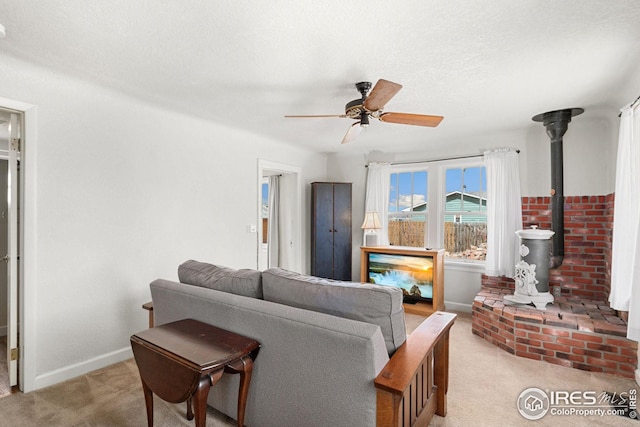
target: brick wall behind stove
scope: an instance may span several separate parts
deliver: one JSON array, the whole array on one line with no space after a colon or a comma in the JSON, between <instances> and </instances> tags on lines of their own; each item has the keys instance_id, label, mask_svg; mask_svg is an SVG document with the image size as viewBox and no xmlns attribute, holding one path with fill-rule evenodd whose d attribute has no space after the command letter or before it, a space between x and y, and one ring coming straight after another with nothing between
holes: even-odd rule
<instances>
[{"instance_id":1,"label":"brick wall behind stove","mask_svg":"<svg viewBox=\"0 0 640 427\"><path fill-rule=\"evenodd\" d=\"M560 286L562 295L586 299L607 301L610 290L610 275L614 194L595 196L566 196L564 206L565 236L565 255L561 267L549 271L550 287ZM551 229L551 197L522 197L523 225L526 229L534 224L543 229ZM514 289L514 280L504 277L491 277L483 275L481 285Z\"/></svg>"}]
</instances>

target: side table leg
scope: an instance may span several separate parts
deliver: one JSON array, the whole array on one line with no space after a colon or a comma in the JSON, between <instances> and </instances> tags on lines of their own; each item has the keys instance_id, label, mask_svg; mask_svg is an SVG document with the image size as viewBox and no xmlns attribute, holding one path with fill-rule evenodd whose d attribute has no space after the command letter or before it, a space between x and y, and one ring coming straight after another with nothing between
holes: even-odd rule
<instances>
[{"instance_id":1,"label":"side table leg","mask_svg":"<svg viewBox=\"0 0 640 427\"><path fill-rule=\"evenodd\" d=\"M141 380L144 394L147 415L148 427L153 427L153 394L151 390L143 380Z\"/></svg>"},{"instance_id":2,"label":"side table leg","mask_svg":"<svg viewBox=\"0 0 640 427\"><path fill-rule=\"evenodd\" d=\"M221 369L208 375L201 377L198 388L190 399L193 404L195 419L195 427L206 427L207 398L211 386L215 385L222 376L225 370Z\"/></svg>"},{"instance_id":3,"label":"side table leg","mask_svg":"<svg viewBox=\"0 0 640 427\"><path fill-rule=\"evenodd\" d=\"M253 364L253 359L249 357L245 357L232 363L226 367L226 370L232 373L240 373L240 379L238 399L238 406L237 413L238 427L244 427L244 418L249 388L252 374Z\"/></svg>"},{"instance_id":4,"label":"side table leg","mask_svg":"<svg viewBox=\"0 0 640 427\"><path fill-rule=\"evenodd\" d=\"M211 384L210 380L208 376L205 376L200 379L200 382L198 388L195 392L193 396L193 402L195 417L195 427L206 427L206 409L207 399L209 391Z\"/></svg>"},{"instance_id":5,"label":"side table leg","mask_svg":"<svg viewBox=\"0 0 640 427\"><path fill-rule=\"evenodd\" d=\"M192 408L192 397L189 397L187 400L187 413L186 417L189 421L193 419L194 417L193 411Z\"/></svg>"}]
</instances>

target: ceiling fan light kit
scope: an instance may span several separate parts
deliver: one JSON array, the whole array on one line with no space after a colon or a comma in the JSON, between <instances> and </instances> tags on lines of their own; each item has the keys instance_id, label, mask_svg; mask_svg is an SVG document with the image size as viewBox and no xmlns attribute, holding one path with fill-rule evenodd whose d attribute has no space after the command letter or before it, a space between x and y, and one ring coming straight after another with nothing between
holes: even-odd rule
<instances>
[{"instance_id":1,"label":"ceiling fan light kit","mask_svg":"<svg viewBox=\"0 0 640 427\"><path fill-rule=\"evenodd\" d=\"M341 144L345 144L350 142L357 138L360 134L364 131L365 127L361 126L360 122L354 122L349 128L342 141L341 140Z\"/></svg>"},{"instance_id":2,"label":"ceiling fan light kit","mask_svg":"<svg viewBox=\"0 0 640 427\"><path fill-rule=\"evenodd\" d=\"M360 82L355 84L356 88L361 93L361 98L350 101L345 106L345 114L341 115L286 115L285 118L324 118L328 117L351 118L349 119L359 120L350 127L342 141L343 144L353 141L362 131L362 129L368 126L370 118L374 118L384 122L419 126L434 127L438 126L444 117L436 116L416 114L389 112L383 112L383 109L387 102L402 89L402 85L382 79L380 79L373 88L371 82Z\"/></svg>"},{"instance_id":3,"label":"ceiling fan light kit","mask_svg":"<svg viewBox=\"0 0 640 427\"><path fill-rule=\"evenodd\" d=\"M362 127L366 127L369 126L369 118L368 114L363 112L360 116L360 124Z\"/></svg>"}]
</instances>

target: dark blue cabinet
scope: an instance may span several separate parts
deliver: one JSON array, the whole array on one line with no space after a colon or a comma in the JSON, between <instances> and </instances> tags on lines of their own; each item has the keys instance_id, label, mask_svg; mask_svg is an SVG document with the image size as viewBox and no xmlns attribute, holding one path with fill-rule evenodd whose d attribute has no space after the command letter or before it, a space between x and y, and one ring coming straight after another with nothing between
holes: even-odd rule
<instances>
[{"instance_id":1,"label":"dark blue cabinet","mask_svg":"<svg viewBox=\"0 0 640 427\"><path fill-rule=\"evenodd\" d=\"M352 245L352 215L351 211L352 201L352 183L313 182L312 186L311 249L311 274L315 276L339 280L351 281Z\"/></svg>"}]
</instances>

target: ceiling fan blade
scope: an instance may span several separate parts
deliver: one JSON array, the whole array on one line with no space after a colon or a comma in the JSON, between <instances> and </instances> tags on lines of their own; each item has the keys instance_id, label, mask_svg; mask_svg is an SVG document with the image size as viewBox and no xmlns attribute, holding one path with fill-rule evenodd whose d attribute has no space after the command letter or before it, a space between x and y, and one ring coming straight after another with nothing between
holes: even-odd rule
<instances>
[{"instance_id":1,"label":"ceiling fan blade","mask_svg":"<svg viewBox=\"0 0 640 427\"><path fill-rule=\"evenodd\" d=\"M379 119L384 122L413 125L419 126L436 127L443 120L444 116L438 116L391 112L387 112L380 115Z\"/></svg>"},{"instance_id":2,"label":"ceiling fan blade","mask_svg":"<svg viewBox=\"0 0 640 427\"><path fill-rule=\"evenodd\" d=\"M391 98L397 94L400 89L402 89L402 85L382 79L380 79L373 88L364 102L364 106L368 111L373 111L381 110Z\"/></svg>"},{"instance_id":3,"label":"ceiling fan blade","mask_svg":"<svg viewBox=\"0 0 640 427\"><path fill-rule=\"evenodd\" d=\"M341 143L344 144L351 142L357 138L362 132L364 128L361 126L359 121L350 126Z\"/></svg>"},{"instance_id":4,"label":"ceiling fan blade","mask_svg":"<svg viewBox=\"0 0 640 427\"><path fill-rule=\"evenodd\" d=\"M342 118L348 117L346 115L342 114L340 115L286 115L283 117L288 118L331 118L335 117Z\"/></svg>"}]
</instances>

